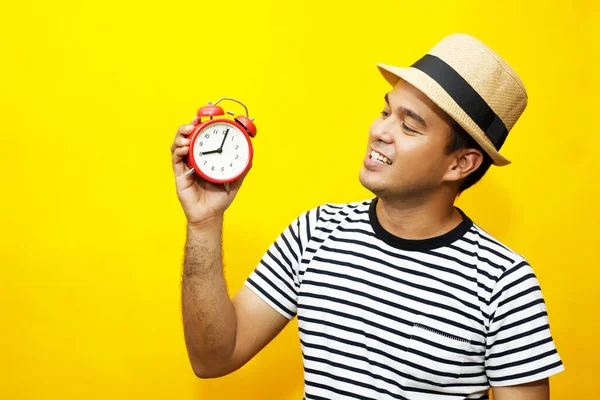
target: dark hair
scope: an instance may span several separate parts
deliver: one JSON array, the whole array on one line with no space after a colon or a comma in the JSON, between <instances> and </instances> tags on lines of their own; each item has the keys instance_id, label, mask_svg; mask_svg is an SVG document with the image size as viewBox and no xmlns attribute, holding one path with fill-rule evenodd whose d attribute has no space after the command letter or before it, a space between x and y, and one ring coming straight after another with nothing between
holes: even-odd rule
<instances>
[{"instance_id":1,"label":"dark hair","mask_svg":"<svg viewBox=\"0 0 600 400\"><path fill-rule=\"evenodd\" d=\"M458 150L474 148L480 150L482 153L484 158L479 168L468 175L461 183L459 187L459 194L472 186L480 180L485 174L492 164L493 160L469 134L454 120L451 127L450 137L446 147L446 154L450 154Z\"/></svg>"}]
</instances>

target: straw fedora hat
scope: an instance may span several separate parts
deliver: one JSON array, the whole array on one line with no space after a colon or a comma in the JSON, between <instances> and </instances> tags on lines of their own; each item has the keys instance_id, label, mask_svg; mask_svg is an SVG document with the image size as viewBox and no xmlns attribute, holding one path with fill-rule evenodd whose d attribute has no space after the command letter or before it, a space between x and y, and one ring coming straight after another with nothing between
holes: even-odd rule
<instances>
[{"instance_id":1,"label":"straw fedora hat","mask_svg":"<svg viewBox=\"0 0 600 400\"><path fill-rule=\"evenodd\" d=\"M527 93L523 83L512 68L495 52L479 40L466 34L453 34L441 40L422 58L408 68L377 64L380 72L393 87L401 78L421 91L466 130L492 159L495 165L502 166L510 164L509 160L503 156L499 152L509 132L523 112L527 104Z\"/></svg>"}]
</instances>

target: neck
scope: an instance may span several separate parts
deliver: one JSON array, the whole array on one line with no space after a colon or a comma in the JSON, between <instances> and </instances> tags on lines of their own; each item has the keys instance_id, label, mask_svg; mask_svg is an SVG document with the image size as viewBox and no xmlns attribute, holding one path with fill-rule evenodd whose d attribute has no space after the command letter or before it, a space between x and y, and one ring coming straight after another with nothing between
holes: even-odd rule
<instances>
[{"instance_id":1,"label":"neck","mask_svg":"<svg viewBox=\"0 0 600 400\"><path fill-rule=\"evenodd\" d=\"M415 240L428 239L442 235L450 231L456 227L462 222L463 218L459 211L454 206L452 199L444 197L436 199L421 199L421 201L405 201L396 199L382 198L378 198L376 206L376 214L380 224L387 231L393 235L404 239Z\"/></svg>"}]
</instances>

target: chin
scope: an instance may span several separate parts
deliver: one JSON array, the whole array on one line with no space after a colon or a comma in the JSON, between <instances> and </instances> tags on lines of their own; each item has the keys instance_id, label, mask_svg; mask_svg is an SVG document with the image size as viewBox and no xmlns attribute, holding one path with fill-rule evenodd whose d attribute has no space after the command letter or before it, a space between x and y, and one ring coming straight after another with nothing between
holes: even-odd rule
<instances>
[{"instance_id":1,"label":"chin","mask_svg":"<svg viewBox=\"0 0 600 400\"><path fill-rule=\"evenodd\" d=\"M359 173L359 180L362 186L377 196L383 192L385 187L385 183L380 181L377 177L372 176L369 172L364 166Z\"/></svg>"}]
</instances>

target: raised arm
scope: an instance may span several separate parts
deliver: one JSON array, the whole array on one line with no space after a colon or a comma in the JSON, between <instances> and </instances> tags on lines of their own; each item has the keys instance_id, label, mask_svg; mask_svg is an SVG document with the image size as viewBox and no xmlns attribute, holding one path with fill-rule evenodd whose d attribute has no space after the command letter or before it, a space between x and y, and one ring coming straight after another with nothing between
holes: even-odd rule
<instances>
[{"instance_id":1,"label":"raised arm","mask_svg":"<svg viewBox=\"0 0 600 400\"><path fill-rule=\"evenodd\" d=\"M223 273L221 236L224 212L232 202L242 183L243 178L231 184L229 193L222 187L202 180L194 175L185 175L187 168L184 161L189 151L189 135L198 121L194 119L191 125L180 126L171 147L172 159L178 197L187 219L187 230L182 281L182 310L185 341L191 365L195 374L202 378L222 376L234 371L246 363L279 333L289 321L248 289L244 287L230 300Z\"/></svg>"}]
</instances>

